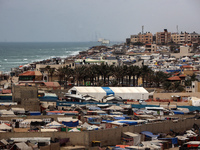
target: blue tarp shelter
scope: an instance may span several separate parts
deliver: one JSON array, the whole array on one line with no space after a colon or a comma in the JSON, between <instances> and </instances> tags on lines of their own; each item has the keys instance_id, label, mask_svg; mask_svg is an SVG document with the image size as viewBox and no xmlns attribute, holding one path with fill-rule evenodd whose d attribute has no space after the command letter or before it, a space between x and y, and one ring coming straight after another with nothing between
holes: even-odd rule
<instances>
[{"instance_id":1,"label":"blue tarp shelter","mask_svg":"<svg viewBox=\"0 0 200 150\"><path fill-rule=\"evenodd\" d=\"M148 137L155 138L156 138L160 135L155 135L151 132L147 131L144 131L140 133L143 134Z\"/></svg>"},{"instance_id":2,"label":"blue tarp shelter","mask_svg":"<svg viewBox=\"0 0 200 150\"><path fill-rule=\"evenodd\" d=\"M74 121L76 122L71 121L67 122L63 121L62 124L66 125L64 126L73 127L77 127L79 125L79 121Z\"/></svg>"},{"instance_id":3,"label":"blue tarp shelter","mask_svg":"<svg viewBox=\"0 0 200 150\"><path fill-rule=\"evenodd\" d=\"M120 123L124 123L130 125L137 125L137 122L133 121L117 121Z\"/></svg>"},{"instance_id":4,"label":"blue tarp shelter","mask_svg":"<svg viewBox=\"0 0 200 150\"><path fill-rule=\"evenodd\" d=\"M175 113L173 114L184 114L184 112L176 110L171 110Z\"/></svg>"}]
</instances>

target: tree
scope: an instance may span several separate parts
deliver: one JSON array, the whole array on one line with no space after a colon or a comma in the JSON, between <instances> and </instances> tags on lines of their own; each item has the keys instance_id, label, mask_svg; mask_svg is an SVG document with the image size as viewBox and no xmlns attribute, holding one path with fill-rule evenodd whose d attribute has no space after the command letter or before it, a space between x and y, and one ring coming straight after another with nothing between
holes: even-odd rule
<instances>
[{"instance_id":1,"label":"tree","mask_svg":"<svg viewBox=\"0 0 200 150\"><path fill-rule=\"evenodd\" d=\"M156 84L156 85L159 89L161 82L162 84L165 80L166 82L166 80L168 77L169 76L165 73L161 71L157 71L159 72L155 72L154 77L154 79L153 79Z\"/></svg>"},{"instance_id":2,"label":"tree","mask_svg":"<svg viewBox=\"0 0 200 150\"><path fill-rule=\"evenodd\" d=\"M51 68L49 65L45 67L45 69L48 73L48 78L50 75L51 78L51 82L52 80L52 78L55 71L55 68Z\"/></svg>"},{"instance_id":3,"label":"tree","mask_svg":"<svg viewBox=\"0 0 200 150\"><path fill-rule=\"evenodd\" d=\"M144 81L148 74L150 70L147 65L143 65L141 68L142 84L144 88ZM147 80L146 81L147 83Z\"/></svg>"},{"instance_id":4,"label":"tree","mask_svg":"<svg viewBox=\"0 0 200 150\"><path fill-rule=\"evenodd\" d=\"M163 84L163 86L164 90L168 91L171 90L172 87L172 83L168 81L165 81Z\"/></svg>"},{"instance_id":5,"label":"tree","mask_svg":"<svg viewBox=\"0 0 200 150\"><path fill-rule=\"evenodd\" d=\"M172 84L172 88L173 92L177 92L175 91L182 92L184 89L182 85L181 85L179 81L177 81Z\"/></svg>"}]
</instances>

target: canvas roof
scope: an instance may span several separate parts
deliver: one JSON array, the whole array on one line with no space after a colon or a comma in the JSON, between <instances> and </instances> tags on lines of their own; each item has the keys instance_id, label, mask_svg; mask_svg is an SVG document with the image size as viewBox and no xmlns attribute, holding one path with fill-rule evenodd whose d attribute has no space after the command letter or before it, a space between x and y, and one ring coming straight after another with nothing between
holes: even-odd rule
<instances>
[{"instance_id":1,"label":"canvas roof","mask_svg":"<svg viewBox=\"0 0 200 150\"><path fill-rule=\"evenodd\" d=\"M37 122L42 122L44 120L40 119L27 119L23 121L22 122L22 123L26 123Z\"/></svg>"},{"instance_id":2,"label":"canvas roof","mask_svg":"<svg viewBox=\"0 0 200 150\"><path fill-rule=\"evenodd\" d=\"M15 143L15 144L19 149L24 150L32 150L32 148L27 145L27 144L23 142L21 143Z\"/></svg>"},{"instance_id":3,"label":"canvas roof","mask_svg":"<svg viewBox=\"0 0 200 150\"><path fill-rule=\"evenodd\" d=\"M4 123L3 123L1 124L0 125L0 130L11 130L13 128L9 126Z\"/></svg>"},{"instance_id":4,"label":"canvas roof","mask_svg":"<svg viewBox=\"0 0 200 150\"><path fill-rule=\"evenodd\" d=\"M57 132L59 130L55 129L41 129L41 132Z\"/></svg>"},{"instance_id":5,"label":"canvas roof","mask_svg":"<svg viewBox=\"0 0 200 150\"><path fill-rule=\"evenodd\" d=\"M1 142L5 145L9 144L8 143L5 139L2 139L0 142Z\"/></svg>"},{"instance_id":6,"label":"canvas roof","mask_svg":"<svg viewBox=\"0 0 200 150\"><path fill-rule=\"evenodd\" d=\"M58 122L66 121L64 122L74 121L78 121L78 119L72 119L72 117L59 117L57 118Z\"/></svg>"},{"instance_id":7,"label":"canvas roof","mask_svg":"<svg viewBox=\"0 0 200 150\"><path fill-rule=\"evenodd\" d=\"M119 106L111 105L113 106L111 106L105 109L108 110L123 110L123 108Z\"/></svg>"},{"instance_id":8,"label":"canvas roof","mask_svg":"<svg viewBox=\"0 0 200 150\"><path fill-rule=\"evenodd\" d=\"M138 135L139 134L135 134L131 132L123 132L124 134L129 136L132 137L137 137Z\"/></svg>"},{"instance_id":9,"label":"canvas roof","mask_svg":"<svg viewBox=\"0 0 200 150\"><path fill-rule=\"evenodd\" d=\"M123 98L124 99L148 99L149 95L149 92L145 89L142 87L93 87L81 86L79 87L75 86L68 91L71 93L73 92L71 91L76 91L77 96L78 94L83 95L88 94L94 97L99 100L100 100L105 96L107 96L111 94L119 96Z\"/></svg>"},{"instance_id":10,"label":"canvas roof","mask_svg":"<svg viewBox=\"0 0 200 150\"><path fill-rule=\"evenodd\" d=\"M61 126L63 125L55 121L52 122L46 125L47 126Z\"/></svg>"}]
</instances>

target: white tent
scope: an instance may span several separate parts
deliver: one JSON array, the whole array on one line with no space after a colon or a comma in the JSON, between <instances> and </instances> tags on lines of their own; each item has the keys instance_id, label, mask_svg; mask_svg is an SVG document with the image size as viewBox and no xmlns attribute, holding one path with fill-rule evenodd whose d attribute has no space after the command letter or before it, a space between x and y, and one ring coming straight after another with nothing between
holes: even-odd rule
<instances>
[{"instance_id":1,"label":"white tent","mask_svg":"<svg viewBox=\"0 0 200 150\"><path fill-rule=\"evenodd\" d=\"M13 128L3 123L1 124L0 125L0 130L11 130Z\"/></svg>"},{"instance_id":2,"label":"white tent","mask_svg":"<svg viewBox=\"0 0 200 150\"><path fill-rule=\"evenodd\" d=\"M41 132L57 132L59 130L55 129L41 129Z\"/></svg>"},{"instance_id":3,"label":"white tent","mask_svg":"<svg viewBox=\"0 0 200 150\"><path fill-rule=\"evenodd\" d=\"M83 86L79 87L75 86L69 90L69 93L72 93L78 95L83 95L88 94L94 97L99 100L102 100L103 97L111 94L119 96L123 98L124 99L147 99L149 98L149 94L147 90L142 87L93 87Z\"/></svg>"},{"instance_id":4,"label":"white tent","mask_svg":"<svg viewBox=\"0 0 200 150\"><path fill-rule=\"evenodd\" d=\"M113 105L114 106L111 106L105 109L108 110L123 110L123 108L122 107Z\"/></svg>"},{"instance_id":5,"label":"white tent","mask_svg":"<svg viewBox=\"0 0 200 150\"><path fill-rule=\"evenodd\" d=\"M72 128L74 129L69 130L69 132L79 132L81 131L76 128Z\"/></svg>"},{"instance_id":6,"label":"white tent","mask_svg":"<svg viewBox=\"0 0 200 150\"><path fill-rule=\"evenodd\" d=\"M189 104L192 106L200 106L200 98L195 97L191 97L189 101Z\"/></svg>"},{"instance_id":7,"label":"white tent","mask_svg":"<svg viewBox=\"0 0 200 150\"><path fill-rule=\"evenodd\" d=\"M61 127L63 125L55 121L52 122L46 125L47 127L56 128Z\"/></svg>"}]
</instances>

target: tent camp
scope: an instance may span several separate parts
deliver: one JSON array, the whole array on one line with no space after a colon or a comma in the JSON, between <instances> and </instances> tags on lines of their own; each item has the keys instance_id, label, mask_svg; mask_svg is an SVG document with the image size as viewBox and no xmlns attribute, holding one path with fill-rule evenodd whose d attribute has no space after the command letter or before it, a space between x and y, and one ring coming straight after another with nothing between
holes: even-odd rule
<instances>
[{"instance_id":1,"label":"tent camp","mask_svg":"<svg viewBox=\"0 0 200 150\"><path fill-rule=\"evenodd\" d=\"M79 95L83 95L88 94L94 97L99 100L102 100L103 97L111 94L116 95L122 97L122 99L147 99L149 98L149 94L147 90L142 87L89 87L83 86L79 87L75 86L69 90L69 93Z\"/></svg>"}]
</instances>

